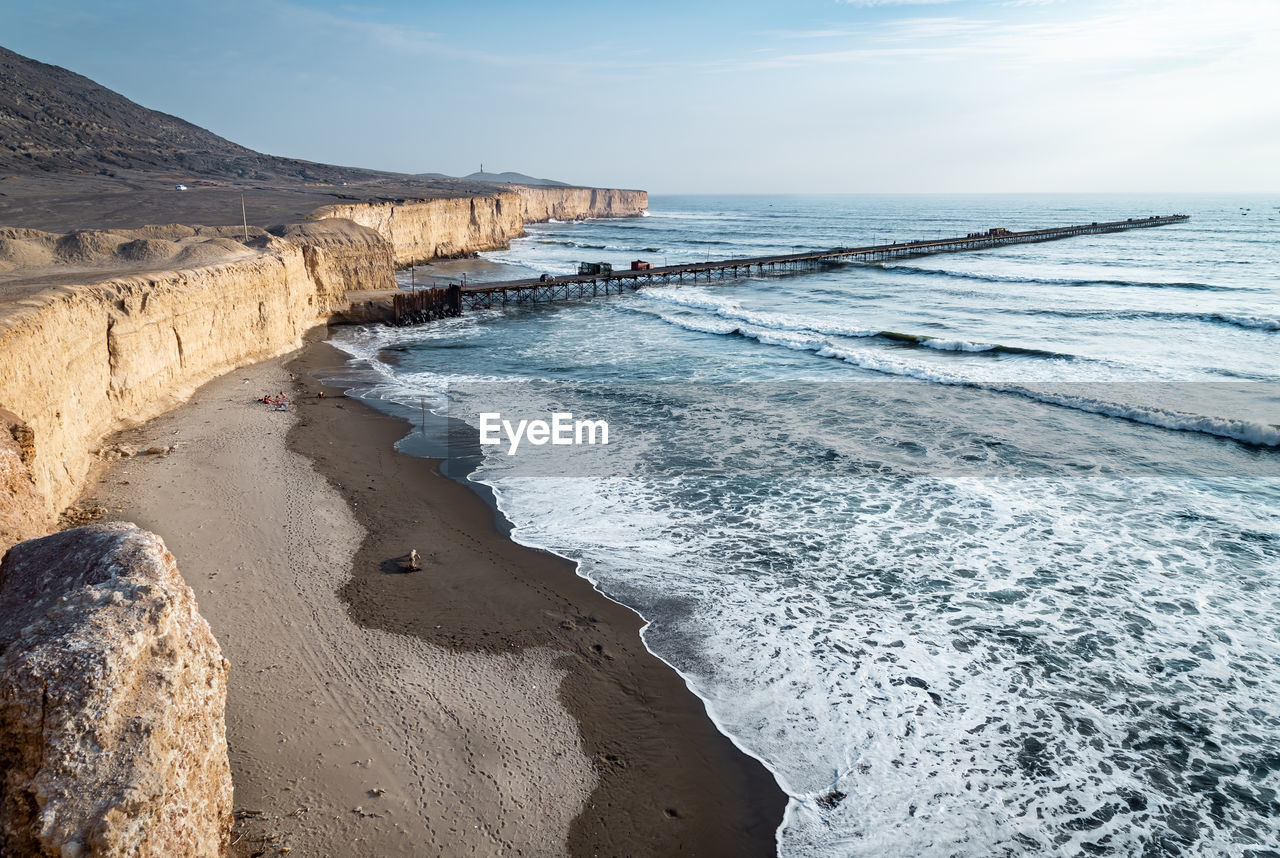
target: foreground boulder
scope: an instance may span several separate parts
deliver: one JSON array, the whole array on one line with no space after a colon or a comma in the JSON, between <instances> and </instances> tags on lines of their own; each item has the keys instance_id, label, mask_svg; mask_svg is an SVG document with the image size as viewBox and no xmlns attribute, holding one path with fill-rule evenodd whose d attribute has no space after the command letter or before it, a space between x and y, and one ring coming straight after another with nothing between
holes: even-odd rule
<instances>
[{"instance_id":1,"label":"foreground boulder","mask_svg":"<svg viewBox=\"0 0 1280 858\"><path fill-rule=\"evenodd\" d=\"M232 818L232 788L225 736L224 713L228 664L161 538L126 523L106 523L73 529L13 546L0 565L0 825L0 855L75 856L217 856L227 848Z\"/></svg>"}]
</instances>

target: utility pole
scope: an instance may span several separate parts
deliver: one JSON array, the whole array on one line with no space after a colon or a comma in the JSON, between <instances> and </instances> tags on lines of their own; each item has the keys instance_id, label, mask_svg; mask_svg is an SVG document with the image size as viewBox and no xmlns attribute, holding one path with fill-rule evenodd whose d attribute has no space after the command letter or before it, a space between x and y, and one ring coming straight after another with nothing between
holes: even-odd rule
<instances>
[{"instance_id":1,"label":"utility pole","mask_svg":"<svg viewBox=\"0 0 1280 858\"><path fill-rule=\"evenodd\" d=\"M244 195L241 193L242 211L242 221L244 229L244 241L248 243L247 220L247 216L245 208Z\"/></svg>"}]
</instances>

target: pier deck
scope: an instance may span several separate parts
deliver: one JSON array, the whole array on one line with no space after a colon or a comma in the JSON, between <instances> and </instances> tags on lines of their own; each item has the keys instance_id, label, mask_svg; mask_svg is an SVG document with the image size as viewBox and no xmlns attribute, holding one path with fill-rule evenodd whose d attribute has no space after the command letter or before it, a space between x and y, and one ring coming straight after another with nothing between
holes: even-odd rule
<instances>
[{"instance_id":1,"label":"pier deck","mask_svg":"<svg viewBox=\"0 0 1280 858\"><path fill-rule=\"evenodd\" d=\"M729 278L817 267L844 262L873 262L941 253L966 251L1166 225L1189 220L1188 215L1169 215L1018 232L991 231L953 238L902 242L853 248L839 248L795 254L716 260L655 267L643 270L619 270L606 273L558 276L449 286L395 295L395 324L410 324L470 310L614 294L652 284Z\"/></svg>"}]
</instances>

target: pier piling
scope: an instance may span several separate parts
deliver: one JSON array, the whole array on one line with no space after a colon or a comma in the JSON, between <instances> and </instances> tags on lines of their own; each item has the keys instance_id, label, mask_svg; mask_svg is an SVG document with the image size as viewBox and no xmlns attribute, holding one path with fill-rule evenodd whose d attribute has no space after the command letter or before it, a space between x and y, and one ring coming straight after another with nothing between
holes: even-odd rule
<instances>
[{"instance_id":1,"label":"pier piling","mask_svg":"<svg viewBox=\"0 0 1280 858\"><path fill-rule=\"evenodd\" d=\"M694 280L728 279L768 272L805 270L845 262L876 262L941 253L980 250L1021 243L1027 243L1169 225L1190 220L1188 215L1167 215L1018 232L997 228L960 237L883 244L854 248L840 248L796 254L718 260L636 269L622 269L581 274L484 283L458 284L397 294L394 298L394 324L415 324L472 310L623 293L655 283L684 282L687 274Z\"/></svg>"}]
</instances>

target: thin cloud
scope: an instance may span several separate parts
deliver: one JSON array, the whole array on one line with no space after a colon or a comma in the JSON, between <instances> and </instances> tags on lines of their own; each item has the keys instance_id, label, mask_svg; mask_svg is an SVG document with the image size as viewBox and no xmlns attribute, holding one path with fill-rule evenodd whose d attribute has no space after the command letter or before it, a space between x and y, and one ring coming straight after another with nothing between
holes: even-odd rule
<instances>
[{"instance_id":1,"label":"thin cloud","mask_svg":"<svg viewBox=\"0 0 1280 858\"><path fill-rule=\"evenodd\" d=\"M873 24L848 37L855 40L837 50L790 52L737 65L741 70L851 64L874 58L901 56L933 61L980 59L1005 70L1056 65L1080 68L1085 75L1139 69L1146 65L1191 67L1218 61L1240 51L1280 25L1280 6L1263 0L1236 0L1226 8L1187 2L1132 0L1096 8L1091 14L1065 19L1060 13L1040 20L1004 21L990 16L981 18L960 16L904 18Z\"/></svg>"}]
</instances>

